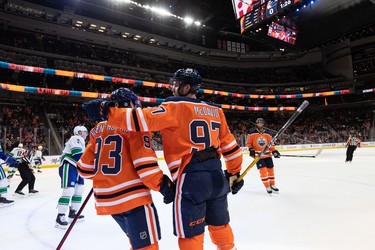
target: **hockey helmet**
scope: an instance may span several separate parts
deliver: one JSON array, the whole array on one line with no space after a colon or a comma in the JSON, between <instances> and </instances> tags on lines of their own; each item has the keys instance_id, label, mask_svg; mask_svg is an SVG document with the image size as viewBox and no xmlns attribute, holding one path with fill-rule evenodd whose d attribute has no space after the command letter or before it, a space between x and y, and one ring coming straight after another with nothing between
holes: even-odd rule
<instances>
[{"instance_id":1,"label":"hockey helmet","mask_svg":"<svg viewBox=\"0 0 375 250\"><path fill-rule=\"evenodd\" d=\"M43 146L41 145L39 145L38 148L38 150L43 150Z\"/></svg>"},{"instance_id":2,"label":"hockey helmet","mask_svg":"<svg viewBox=\"0 0 375 250\"><path fill-rule=\"evenodd\" d=\"M202 82L202 79L198 71L194 69L190 68L184 68L176 71L173 76L170 80L170 83L175 85L175 86L179 88L184 85L189 84L191 87L189 93L191 93L196 94L199 89Z\"/></svg>"},{"instance_id":3,"label":"hockey helmet","mask_svg":"<svg viewBox=\"0 0 375 250\"><path fill-rule=\"evenodd\" d=\"M74 135L79 135L83 138L86 139L86 138L88 134L88 129L87 131L86 127L82 126L76 126L73 131ZM82 133L79 133L80 132Z\"/></svg>"},{"instance_id":4,"label":"hockey helmet","mask_svg":"<svg viewBox=\"0 0 375 250\"><path fill-rule=\"evenodd\" d=\"M23 148L23 144L21 143L19 143L18 146L19 148Z\"/></svg>"},{"instance_id":5,"label":"hockey helmet","mask_svg":"<svg viewBox=\"0 0 375 250\"><path fill-rule=\"evenodd\" d=\"M257 118L256 120L256 124L261 123L263 123L264 125L265 121L263 118Z\"/></svg>"}]
</instances>

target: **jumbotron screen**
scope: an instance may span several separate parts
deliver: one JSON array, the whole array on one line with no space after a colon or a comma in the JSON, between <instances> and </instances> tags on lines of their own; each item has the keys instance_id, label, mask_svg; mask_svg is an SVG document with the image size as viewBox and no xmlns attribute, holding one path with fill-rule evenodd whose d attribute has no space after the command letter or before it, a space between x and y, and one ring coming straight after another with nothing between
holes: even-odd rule
<instances>
[{"instance_id":1,"label":"jumbotron screen","mask_svg":"<svg viewBox=\"0 0 375 250\"><path fill-rule=\"evenodd\" d=\"M266 20L279 13L283 13L284 12L293 5L302 1L300 0L232 0L233 5L235 12L236 18L240 18L240 22L241 32L242 33L250 29L256 25Z\"/></svg>"},{"instance_id":2,"label":"jumbotron screen","mask_svg":"<svg viewBox=\"0 0 375 250\"><path fill-rule=\"evenodd\" d=\"M294 45L296 41L297 35L297 31L275 22L272 22L269 27L268 32L268 36L275 38Z\"/></svg>"}]
</instances>

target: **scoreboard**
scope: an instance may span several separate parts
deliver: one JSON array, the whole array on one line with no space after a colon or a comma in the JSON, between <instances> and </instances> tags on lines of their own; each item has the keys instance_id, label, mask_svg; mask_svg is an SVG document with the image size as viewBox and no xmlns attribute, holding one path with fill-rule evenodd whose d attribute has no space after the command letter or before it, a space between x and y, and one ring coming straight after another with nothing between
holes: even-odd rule
<instances>
[{"instance_id":1,"label":"scoreboard","mask_svg":"<svg viewBox=\"0 0 375 250\"><path fill-rule=\"evenodd\" d=\"M303 0L260 0L255 2L257 3L253 7L251 11L241 17L240 20L241 33L242 33L252 28L256 25L265 21L279 13L283 13L292 6L297 3L301 2Z\"/></svg>"}]
</instances>

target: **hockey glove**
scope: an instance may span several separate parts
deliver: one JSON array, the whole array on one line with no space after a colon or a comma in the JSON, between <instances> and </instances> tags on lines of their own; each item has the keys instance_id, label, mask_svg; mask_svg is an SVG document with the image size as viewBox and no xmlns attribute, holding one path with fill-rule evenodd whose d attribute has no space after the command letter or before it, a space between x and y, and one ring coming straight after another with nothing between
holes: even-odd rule
<instances>
[{"instance_id":1,"label":"hockey glove","mask_svg":"<svg viewBox=\"0 0 375 250\"><path fill-rule=\"evenodd\" d=\"M121 88L114 90L111 94L111 99L115 101L117 101L123 105L123 107L136 107L134 108L140 107L142 106L140 101L139 100L137 95L132 91L127 88L121 87Z\"/></svg>"},{"instance_id":2,"label":"hockey glove","mask_svg":"<svg viewBox=\"0 0 375 250\"><path fill-rule=\"evenodd\" d=\"M280 158L281 155L280 154L278 150L274 150L273 152L272 150L272 153L275 159L276 158Z\"/></svg>"},{"instance_id":3,"label":"hockey glove","mask_svg":"<svg viewBox=\"0 0 375 250\"><path fill-rule=\"evenodd\" d=\"M175 198L176 188L175 184L171 181L167 175L163 175L163 179L161 183L159 192L164 196L164 198L163 200L165 204L168 204L174 201Z\"/></svg>"},{"instance_id":4,"label":"hockey glove","mask_svg":"<svg viewBox=\"0 0 375 250\"><path fill-rule=\"evenodd\" d=\"M240 174L239 172L235 174L231 174L226 170L224 171L225 175L225 176L228 182L230 187L230 191L234 194L238 193L238 191L242 188L244 184L244 180L242 179L241 181L237 182L238 177L239 179Z\"/></svg>"},{"instance_id":5,"label":"hockey glove","mask_svg":"<svg viewBox=\"0 0 375 250\"><path fill-rule=\"evenodd\" d=\"M99 121L103 120L107 120L108 116L108 111L109 107L114 107L118 105L115 101L108 99L95 99L88 102L82 104L82 107L88 116L89 119L95 121L99 120Z\"/></svg>"},{"instance_id":6,"label":"hockey glove","mask_svg":"<svg viewBox=\"0 0 375 250\"><path fill-rule=\"evenodd\" d=\"M255 154L256 154L254 149L250 148L249 149L249 153L251 157L255 158Z\"/></svg>"}]
</instances>

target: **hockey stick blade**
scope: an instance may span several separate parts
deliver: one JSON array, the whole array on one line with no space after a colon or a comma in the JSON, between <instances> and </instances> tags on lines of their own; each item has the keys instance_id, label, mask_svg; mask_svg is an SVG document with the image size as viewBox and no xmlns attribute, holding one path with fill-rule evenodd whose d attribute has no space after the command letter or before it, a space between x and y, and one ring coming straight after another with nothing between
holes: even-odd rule
<instances>
[{"instance_id":1,"label":"hockey stick blade","mask_svg":"<svg viewBox=\"0 0 375 250\"><path fill-rule=\"evenodd\" d=\"M310 158L314 158L317 156L313 155L279 155L282 157L301 157Z\"/></svg>"},{"instance_id":2,"label":"hockey stick blade","mask_svg":"<svg viewBox=\"0 0 375 250\"><path fill-rule=\"evenodd\" d=\"M279 156L283 157L301 157L312 158L316 158L322 151L322 149L319 149L315 155L283 155L285 154Z\"/></svg>"},{"instance_id":3,"label":"hockey stick blade","mask_svg":"<svg viewBox=\"0 0 375 250\"><path fill-rule=\"evenodd\" d=\"M258 156L254 158L254 159L241 175L239 177L236 181L236 182L240 182L251 168L258 162L265 153L274 143L277 139L294 121L309 104L309 103L306 99L297 109L292 115L289 119L266 146L260 153Z\"/></svg>"},{"instance_id":4,"label":"hockey stick blade","mask_svg":"<svg viewBox=\"0 0 375 250\"><path fill-rule=\"evenodd\" d=\"M323 149L319 149L315 155L314 156L315 159L319 154L320 156L320 152L321 153Z\"/></svg>"}]
</instances>

